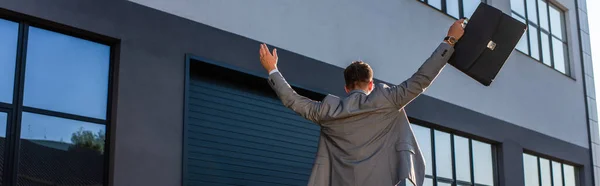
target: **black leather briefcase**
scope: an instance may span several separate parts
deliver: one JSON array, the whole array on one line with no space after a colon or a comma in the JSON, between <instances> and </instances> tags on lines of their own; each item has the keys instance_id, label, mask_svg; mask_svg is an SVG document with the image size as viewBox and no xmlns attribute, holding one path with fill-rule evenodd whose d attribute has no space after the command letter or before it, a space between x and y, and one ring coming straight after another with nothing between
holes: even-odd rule
<instances>
[{"instance_id":1,"label":"black leather briefcase","mask_svg":"<svg viewBox=\"0 0 600 186\"><path fill-rule=\"evenodd\" d=\"M495 8L484 3L480 4L466 25L464 35L455 45L455 52L448 62L452 65L469 76L486 86L490 85L514 49L527 28L525 24L517 20Z\"/></svg>"}]
</instances>

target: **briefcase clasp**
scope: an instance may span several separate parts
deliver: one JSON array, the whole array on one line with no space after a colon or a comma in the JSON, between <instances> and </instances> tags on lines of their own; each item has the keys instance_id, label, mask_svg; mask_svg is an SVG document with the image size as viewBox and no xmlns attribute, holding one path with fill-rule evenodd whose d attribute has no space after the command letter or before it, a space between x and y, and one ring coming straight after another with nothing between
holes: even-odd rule
<instances>
[{"instance_id":1,"label":"briefcase clasp","mask_svg":"<svg viewBox=\"0 0 600 186\"><path fill-rule=\"evenodd\" d=\"M488 45L487 43L487 48L488 48L493 51L495 49L496 45L497 44L493 41L489 41Z\"/></svg>"}]
</instances>

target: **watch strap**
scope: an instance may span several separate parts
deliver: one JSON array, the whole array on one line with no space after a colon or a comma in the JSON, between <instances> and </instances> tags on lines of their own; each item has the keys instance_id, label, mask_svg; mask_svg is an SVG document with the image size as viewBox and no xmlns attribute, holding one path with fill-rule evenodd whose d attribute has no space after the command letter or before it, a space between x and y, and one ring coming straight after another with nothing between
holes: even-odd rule
<instances>
[{"instance_id":1,"label":"watch strap","mask_svg":"<svg viewBox=\"0 0 600 186\"><path fill-rule=\"evenodd\" d=\"M453 45L457 43L455 42L457 42L455 38L451 36L446 36L444 39L445 42L446 40L449 44Z\"/></svg>"}]
</instances>

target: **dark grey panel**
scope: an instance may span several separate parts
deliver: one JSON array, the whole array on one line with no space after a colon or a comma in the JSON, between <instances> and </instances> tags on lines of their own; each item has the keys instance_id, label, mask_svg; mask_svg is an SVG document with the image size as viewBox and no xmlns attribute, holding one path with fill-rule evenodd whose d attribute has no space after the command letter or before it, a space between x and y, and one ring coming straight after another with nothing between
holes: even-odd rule
<instances>
[{"instance_id":1,"label":"dark grey panel","mask_svg":"<svg viewBox=\"0 0 600 186\"><path fill-rule=\"evenodd\" d=\"M187 96L187 113L185 126L184 147L185 152L184 157L184 185L303 185L307 183L315 156L319 133L318 126L302 118L282 105L266 85L266 81L261 78L250 76L207 64L193 64L193 73L190 79ZM228 77L218 77L223 74Z\"/></svg>"}]
</instances>

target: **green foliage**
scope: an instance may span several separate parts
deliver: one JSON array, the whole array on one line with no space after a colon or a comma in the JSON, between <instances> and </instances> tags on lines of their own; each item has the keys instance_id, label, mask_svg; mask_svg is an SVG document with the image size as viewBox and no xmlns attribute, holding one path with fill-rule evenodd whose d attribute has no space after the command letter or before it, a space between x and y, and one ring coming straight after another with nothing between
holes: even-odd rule
<instances>
[{"instance_id":1,"label":"green foliage","mask_svg":"<svg viewBox=\"0 0 600 186\"><path fill-rule=\"evenodd\" d=\"M76 132L72 134L71 140L75 147L81 147L95 150L101 153L105 152L104 151L105 136L105 132L102 130L98 131L95 135L92 131L84 130L81 128Z\"/></svg>"}]
</instances>

